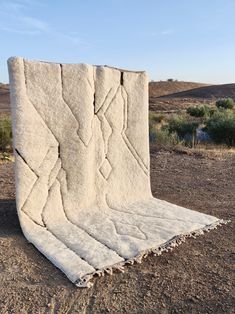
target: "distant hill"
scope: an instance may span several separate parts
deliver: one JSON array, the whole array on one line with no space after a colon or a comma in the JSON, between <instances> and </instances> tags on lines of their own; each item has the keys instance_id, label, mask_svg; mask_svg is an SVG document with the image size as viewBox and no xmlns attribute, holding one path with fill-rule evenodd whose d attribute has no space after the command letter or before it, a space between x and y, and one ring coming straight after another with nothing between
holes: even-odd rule
<instances>
[{"instance_id":1,"label":"distant hill","mask_svg":"<svg viewBox=\"0 0 235 314\"><path fill-rule=\"evenodd\" d=\"M165 81L161 81L159 82L151 82L149 85L149 96L150 110L155 111L173 111L184 110L190 105L195 105L203 103L211 104L215 102L216 99L221 98L230 97L235 100L235 84L209 85L197 83L175 81L171 82Z\"/></svg>"},{"instance_id":2,"label":"distant hill","mask_svg":"<svg viewBox=\"0 0 235 314\"><path fill-rule=\"evenodd\" d=\"M159 97L172 94L197 88L205 86L208 86L208 84L198 83L193 82L175 81L157 81L155 82L150 82L149 85L149 97Z\"/></svg>"},{"instance_id":3,"label":"distant hill","mask_svg":"<svg viewBox=\"0 0 235 314\"><path fill-rule=\"evenodd\" d=\"M150 110L176 110L180 108L186 108L190 103L211 102L218 98L229 97L233 98L235 101L235 83L231 84L215 85L209 85L200 83L175 81L171 82L167 81L159 81L155 82L149 82L149 94ZM10 113L10 107L9 84L0 84L0 113Z\"/></svg>"},{"instance_id":4,"label":"distant hill","mask_svg":"<svg viewBox=\"0 0 235 314\"><path fill-rule=\"evenodd\" d=\"M229 97L233 98L235 101L235 84L225 84L221 85L215 85L203 86L183 91L179 91L171 94L169 95L165 95L162 97L173 98L195 98L212 99L216 99L220 98Z\"/></svg>"},{"instance_id":5,"label":"distant hill","mask_svg":"<svg viewBox=\"0 0 235 314\"><path fill-rule=\"evenodd\" d=\"M9 112L10 110L10 102L9 89L9 85L7 84L1 84L0 82L0 113L3 112Z\"/></svg>"}]
</instances>

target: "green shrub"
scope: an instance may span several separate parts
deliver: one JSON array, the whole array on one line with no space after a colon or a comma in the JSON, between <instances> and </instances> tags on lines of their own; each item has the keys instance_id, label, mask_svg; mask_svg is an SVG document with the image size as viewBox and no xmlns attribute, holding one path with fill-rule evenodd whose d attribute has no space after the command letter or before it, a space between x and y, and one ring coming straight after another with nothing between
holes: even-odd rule
<instances>
[{"instance_id":1,"label":"green shrub","mask_svg":"<svg viewBox=\"0 0 235 314\"><path fill-rule=\"evenodd\" d=\"M169 121L168 125L167 127L170 133L176 132L180 137L184 137L187 134L191 134L195 132L199 124L199 122L195 121L187 121L185 117L186 116L174 115Z\"/></svg>"},{"instance_id":2,"label":"green shrub","mask_svg":"<svg viewBox=\"0 0 235 314\"><path fill-rule=\"evenodd\" d=\"M187 113L191 116L196 117L200 117L211 116L215 112L215 108L212 107L208 105L201 105L197 106L191 106L187 108Z\"/></svg>"},{"instance_id":3,"label":"green shrub","mask_svg":"<svg viewBox=\"0 0 235 314\"><path fill-rule=\"evenodd\" d=\"M6 161L10 161L11 159L10 154L6 152L2 152L4 153L0 154L0 160Z\"/></svg>"},{"instance_id":4,"label":"green shrub","mask_svg":"<svg viewBox=\"0 0 235 314\"><path fill-rule=\"evenodd\" d=\"M152 120L149 120L149 139L150 143L155 143L156 139L156 129L155 125Z\"/></svg>"},{"instance_id":5,"label":"green shrub","mask_svg":"<svg viewBox=\"0 0 235 314\"><path fill-rule=\"evenodd\" d=\"M181 144L181 142L177 134L175 133L171 133L166 129L160 128L162 129L158 129L153 125L151 126L150 127L150 131L149 136L150 138L150 142L156 144L161 147L169 147L167 148L173 147L179 144Z\"/></svg>"},{"instance_id":6,"label":"green shrub","mask_svg":"<svg viewBox=\"0 0 235 314\"><path fill-rule=\"evenodd\" d=\"M156 123L160 123L164 120L165 116L164 114L160 113L158 114L154 112L150 112L149 115L149 120Z\"/></svg>"},{"instance_id":7,"label":"green shrub","mask_svg":"<svg viewBox=\"0 0 235 314\"><path fill-rule=\"evenodd\" d=\"M204 105L206 113L206 116L212 116L217 110L217 108L213 106L205 105Z\"/></svg>"},{"instance_id":8,"label":"green shrub","mask_svg":"<svg viewBox=\"0 0 235 314\"><path fill-rule=\"evenodd\" d=\"M181 140L184 140L185 144L192 147L195 145L196 133L197 129L199 125L199 122L195 121L187 121L186 116L174 115L169 121L168 126L167 124L166 129L171 133L176 133Z\"/></svg>"},{"instance_id":9,"label":"green shrub","mask_svg":"<svg viewBox=\"0 0 235 314\"><path fill-rule=\"evenodd\" d=\"M218 100L217 99L216 104L217 108L232 109L233 109L234 106L234 102L232 98L223 98Z\"/></svg>"},{"instance_id":10,"label":"green shrub","mask_svg":"<svg viewBox=\"0 0 235 314\"><path fill-rule=\"evenodd\" d=\"M187 113L192 116L197 117L201 117L205 116L206 113L205 108L202 104L201 106L191 106L187 108Z\"/></svg>"},{"instance_id":11,"label":"green shrub","mask_svg":"<svg viewBox=\"0 0 235 314\"><path fill-rule=\"evenodd\" d=\"M177 134L175 133L171 133L166 129L158 129L160 130L156 130L156 144L157 144L164 147L173 147L177 145L181 144L181 142Z\"/></svg>"},{"instance_id":12,"label":"green shrub","mask_svg":"<svg viewBox=\"0 0 235 314\"><path fill-rule=\"evenodd\" d=\"M11 125L11 121L10 117L6 116L0 116L0 150L4 152L8 149L11 149L12 141L12 134Z\"/></svg>"},{"instance_id":13,"label":"green shrub","mask_svg":"<svg viewBox=\"0 0 235 314\"><path fill-rule=\"evenodd\" d=\"M228 147L235 146L235 115L232 111L228 110L224 111L220 111L216 112L213 116L208 119L205 124L206 126L204 130L208 133L212 140L216 142L217 143L225 143Z\"/></svg>"}]
</instances>

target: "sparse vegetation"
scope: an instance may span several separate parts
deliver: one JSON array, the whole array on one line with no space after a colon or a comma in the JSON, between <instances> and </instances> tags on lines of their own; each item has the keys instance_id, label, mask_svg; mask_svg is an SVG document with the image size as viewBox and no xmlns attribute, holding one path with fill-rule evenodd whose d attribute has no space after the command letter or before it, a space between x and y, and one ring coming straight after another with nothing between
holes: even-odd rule
<instances>
[{"instance_id":1,"label":"sparse vegetation","mask_svg":"<svg viewBox=\"0 0 235 314\"><path fill-rule=\"evenodd\" d=\"M218 100L217 99L216 104L217 108L229 109L233 109L234 105L234 102L232 98L223 98Z\"/></svg>"},{"instance_id":2,"label":"sparse vegetation","mask_svg":"<svg viewBox=\"0 0 235 314\"><path fill-rule=\"evenodd\" d=\"M5 152L8 150L11 150L12 144L12 135L11 122L11 118L8 116L2 115L4 116L0 116L0 151Z\"/></svg>"},{"instance_id":3,"label":"sparse vegetation","mask_svg":"<svg viewBox=\"0 0 235 314\"><path fill-rule=\"evenodd\" d=\"M150 119L150 138L151 142L158 143L162 146L183 145L190 147L194 147L199 144L206 145L204 146L221 144L230 147L235 146L235 113L232 109L234 108L234 102L232 98L224 98L216 101L216 107L213 103L207 104L191 105L186 109L186 113L180 112L174 115L168 114L163 115L163 114L151 112Z\"/></svg>"},{"instance_id":4,"label":"sparse vegetation","mask_svg":"<svg viewBox=\"0 0 235 314\"><path fill-rule=\"evenodd\" d=\"M174 115L169 121L167 126L165 128L171 133L176 133L182 141L183 139L184 141L186 146L194 147L195 146L196 134L197 129L199 125L199 122L195 121L188 121L186 117L183 115Z\"/></svg>"},{"instance_id":5,"label":"sparse vegetation","mask_svg":"<svg viewBox=\"0 0 235 314\"><path fill-rule=\"evenodd\" d=\"M160 123L165 119L165 115L161 113L158 114L154 112L150 112L149 115L149 117L150 121L158 123Z\"/></svg>"},{"instance_id":6,"label":"sparse vegetation","mask_svg":"<svg viewBox=\"0 0 235 314\"><path fill-rule=\"evenodd\" d=\"M0 153L0 160L5 161L11 161L12 159L10 154L6 152L2 152L4 153Z\"/></svg>"},{"instance_id":7,"label":"sparse vegetation","mask_svg":"<svg viewBox=\"0 0 235 314\"><path fill-rule=\"evenodd\" d=\"M166 129L158 129L160 130L156 130L156 143L160 146L165 148L169 148L182 144L182 141L181 141L176 133L171 133Z\"/></svg>"},{"instance_id":8,"label":"sparse vegetation","mask_svg":"<svg viewBox=\"0 0 235 314\"><path fill-rule=\"evenodd\" d=\"M212 116L216 109L211 106L207 105L200 105L198 106L191 106L187 108L186 112L191 116L195 117L199 117Z\"/></svg>"},{"instance_id":9,"label":"sparse vegetation","mask_svg":"<svg viewBox=\"0 0 235 314\"><path fill-rule=\"evenodd\" d=\"M198 117L202 117L205 116L205 111L204 106L191 106L187 108L187 113L192 116Z\"/></svg>"},{"instance_id":10,"label":"sparse vegetation","mask_svg":"<svg viewBox=\"0 0 235 314\"><path fill-rule=\"evenodd\" d=\"M150 143L156 143L159 147L170 148L181 144L181 142L177 134L172 132L172 133L168 130L165 128L157 128L155 123L150 123L150 128L149 133Z\"/></svg>"},{"instance_id":11,"label":"sparse vegetation","mask_svg":"<svg viewBox=\"0 0 235 314\"><path fill-rule=\"evenodd\" d=\"M224 143L229 147L235 146L235 115L232 111L228 110L223 110L225 111L219 111L215 112L215 114L207 120L205 124L206 126L204 130L208 133L212 140L216 143Z\"/></svg>"}]
</instances>

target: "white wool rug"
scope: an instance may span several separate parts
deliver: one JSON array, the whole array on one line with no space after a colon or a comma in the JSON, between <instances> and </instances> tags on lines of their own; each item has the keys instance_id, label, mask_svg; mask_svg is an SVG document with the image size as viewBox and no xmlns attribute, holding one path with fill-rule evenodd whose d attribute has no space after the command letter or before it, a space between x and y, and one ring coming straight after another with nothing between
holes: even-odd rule
<instances>
[{"instance_id":1,"label":"white wool rug","mask_svg":"<svg viewBox=\"0 0 235 314\"><path fill-rule=\"evenodd\" d=\"M223 222L215 217L207 215L154 198L151 193L150 182L148 127L148 80L145 72L134 72L103 66L95 66L84 64L61 64L31 61L16 57L8 60L10 79L11 103L15 156L15 172L17 209L20 222L25 237L56 266L64 272L69 279L79 287L91 286L90 280L96 274L101 275L105 272L110 273L115 269L123 270L123 265L139 262L151 252L158 255L182 242L186 237L201 234Z\"/></svg>"}]
</instances>

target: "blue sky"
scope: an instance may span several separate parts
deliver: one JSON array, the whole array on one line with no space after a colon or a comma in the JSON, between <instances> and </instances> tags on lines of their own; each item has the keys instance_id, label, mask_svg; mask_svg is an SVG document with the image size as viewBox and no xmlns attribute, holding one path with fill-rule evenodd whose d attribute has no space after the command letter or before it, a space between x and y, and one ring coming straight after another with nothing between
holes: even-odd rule
<instances>
[{"instance_id":1,"label":"blue sky","mask_svg":"<svg viewBox=\"0 0 235 314\"><path fill-rule=\"evenodd\" d=\"M213 83L224 83L235 82L235 0L66 0L0 0L0 82L8 82L8 77L6 61L10 56L22 56L27 58L68 63L78 63L103 64L136 70L147 70L150 79L156 80L172 78L180 80Z\"/></svg>"}]
</instances>

